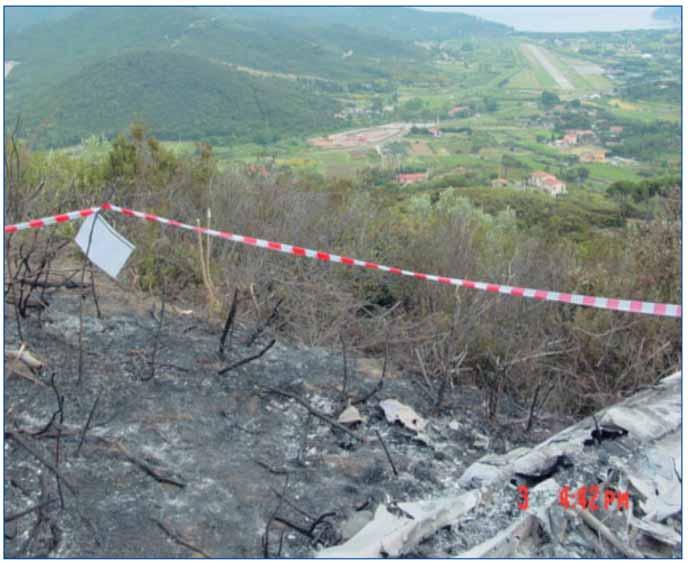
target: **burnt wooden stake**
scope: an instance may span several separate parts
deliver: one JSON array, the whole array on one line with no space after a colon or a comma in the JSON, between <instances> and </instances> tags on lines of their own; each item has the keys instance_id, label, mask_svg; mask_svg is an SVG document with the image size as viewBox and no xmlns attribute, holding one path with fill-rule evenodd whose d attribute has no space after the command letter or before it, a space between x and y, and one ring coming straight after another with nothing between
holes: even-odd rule
<instances>
[{"instance_id":1,"label":"burnt wooden stake","mask_svg":"<svg viewBox=\"0 0 688 563\"><path fill-rule=\"evenodd\" d=\"M347 358L347 354L346 343L343 336L340 333L340 339L342 346L343 370L343 375L342 392L343 400L346 405L347 402L348 376Z\"/></svg>"},{"instance_id":2,"label":"burnt wooden stake","mask_svg":"<svg viewBox=\"0 0 688 563\"><path fill-rule=\"evenodd\" d=\"M90 268L90 274L91 290L94 302L96 309L98 319L102 319L102 314L99 305L96 289L95 282L95 278L94 273L93 266L91 263Z\"/></svg>"},{"instance_id":3,"label":"burnt wooden stake","mask_svg":"<svg viewBox=\"0 0 688 563\"><path fill-rule=\"evenodd\" d=\"M374 430L381 444L395 476L398 477L398 472L395 466L387 447L381 435L377 429Z\"/></svg>"},{"instance_id":4,"label":"burnt wooden stake","mask_svg":"<svg viewBox=\"0 0 688 563\"><path fill-rule=\"evenodd\" d=\"M83 291L80 293L79 306L79 342L78 365L78 372L77 385L80 386L82 381L83 373L83 303L86 297L85 293ZM89 254L91 246L93 233L99 214L98 210L94 215L94 217L89 234L85 259L82 269L80 283L83 288L85 281L85 274L87 266L90 262Z\"/></svg>"},{"instance_id":5,"label":"burnt wooden stake","mask_svg":"<svg viewBox=\"0 0 688 563\"><path fill-rule=\"evenodd\" d=\"M162 286L161 289L161 308L159 321L156 333L154 339L153 349L150 364L151 362L151 370L150 375L146 378L142 378L142 381L150 381L155 375L156 363L156 359L159 348L159 343L164 323L166 295L166 284L164 280L164 276L160 276L160 269L158 265L158 276L161 281Z\"/></svg>"},{"instance_id":6,"label":"burnt wooden stake","mask_svg":"<svg viewBox=\"0 0 688 563\"><path fill-rule=\"evenodd\" d=\"M220 358L224 360L225 356L224 352L225 346L225 340L230 332L229 349L231 349L231 345L234 319L237 311L238 288L235 289L232 301L220 341L219 352Z\"/></svg>"},{"instance_id":7,"label":"burnt wooden stake","mask_svg":"<svg viewBox=\"0 0 688 563\"><path fill-rule=\"evenodd\" d=\"M537 399L541 389L542 384L538 384L534 392L532 400L530 405L529 414L526 426L525 432L529 432L531 430L532 424L534 420L534 416Z\"/></svg>"},{"instance_id":8,"label":"burnt wooden stake","mask_svg":"<svg viewBox=\"0 0 688 563\"><path fill-rule=\"evenodd\" d=\"M10 242L13 235L11 232L8 236L6 244L6 254L5 252L7 267L8 279L9 279L8 283L11 287L14 304L14 309L18 335L20 341L23 342L24 340L21 325L19 310L18 298L16 292L15 281L12 276L10 253L11 247Z\"/></svg>"}]
</instances>

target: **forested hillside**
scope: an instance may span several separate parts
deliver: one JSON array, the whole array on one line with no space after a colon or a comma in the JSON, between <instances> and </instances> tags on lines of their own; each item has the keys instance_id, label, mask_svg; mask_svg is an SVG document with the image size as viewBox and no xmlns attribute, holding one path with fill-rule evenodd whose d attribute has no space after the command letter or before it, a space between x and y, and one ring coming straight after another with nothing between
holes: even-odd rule
<instances>
[{"instance_id":1,"label":"forested hillside","mask_svg":"<svg viewBox=\"0 0 688 563\"><path fill-rule=\"evenodd\" d=\"M40 135L40 144L74 144L90 134L102 134L109 137L126 128L132 119L144 122L161 139L221 137L224 141L239 138L265 143L280 135L312 131L331 123L337 106L331 98L314 94L296 82L284 79L251 76L195 56L159 51L137 51L104 59L85 68L60 82L9 100L7 106L8 115L22 115L24 129Z\"/></svg>"},{"instance_id":2,"label":"forested hillside","mask_svg":"<svg viewBox=\"0 0 688 563\"><path fill-rule=\"evenodd\" d=\"M6 104L8 123L22 117L25 136L36 139L37 146L61 146L79 141L81 136L103 132L109 135L136 119L144 118L159 137L195 139L222 136L224 141L240 138L246 141L269 140L288 131L291 135L317 131L331 122L337 107L332 95L375 81L389 81L396 72L403 73L412 65L421 70L431 55L408 40L402 41L354 27L357 11L347 11L348 17L342 22L319 19L282 18L257 9L247 11L182 7L165 9L143 8L86 8L73 13L18 13L19 21L39 23L7 36L5 60L19 61L7 81ZM295 81L309 82L309 92L298 86ZM312 91L314 82L320 86L318 96ZM260 81L251 71L263 72Z\"/></svg>"},{"instance_id":3,"label":"forested hillside","mask_svg":"<svg viewBox=\"0 0 688 563\"><path fill-rule=\"evenodd\" d=\"M217 13L250 13L258 17L276 17L281 20L307 22L313 24L339 24L383 34L401 40L435 40L454 39L461 36L478 35L506 34L512 31L510 27L462 13L437 13L404 8L387 7L383 10L376 7L291 7L245 8L222 8Z\"/></svg>"}]
</instances>

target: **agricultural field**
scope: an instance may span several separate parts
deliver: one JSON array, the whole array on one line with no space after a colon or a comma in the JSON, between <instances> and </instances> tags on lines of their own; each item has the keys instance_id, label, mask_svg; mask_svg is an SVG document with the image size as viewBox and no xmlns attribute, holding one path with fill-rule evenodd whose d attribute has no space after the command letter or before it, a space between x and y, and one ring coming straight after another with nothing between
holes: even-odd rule
<instances>
[{"instance_id":1,"label":"agricultural field","mask_svg":"<svg viewBox=\"0 0 688 563\"><path fill-rule=\"evenodd\" d=\"M625 78L621 70L629 65L624 49L611 35L608 43L598 37L586 35L566 40L524 34L495 38L451 39L427 45L434 58L419 74L407 74L396 83L388 82L382 88L349 90L333 98L344 108L340 127L330 125L318 135L284 136L268 144L255 142L211 143L220 168L267 160L280 167L325 178L353 178L374 168L388 174L405 170L430 172L430 178L462 176L458 181L486 189L497 177L521 185L533 171L548 171L577 190L603 191L618 180L635 182L658 175L665 176L679 172L679 154L676 129L668 136L658 132L681 123L678 104L665 99L635 99L625 94L625 85L634 83L632 74ZM553 144L571 130L592 130L596 142L560 148ZM195 141L165 141L163 145L179 156L197 154ZM637 49L658 53L675 45L670 37L661 40L653 36ZM653 72L676 73L675 58L659 64L659 55L652 63ZM638 152L649 130L657 139L655 151L644 156ZM604 152L607 158L599 162L587 162L592 151ZM548 105L543 102L545 92L554 100ZM611 135L610 126L624 132ZM430 133L433 126L441 132L436 136Z\"/></svg>"}]
</instances>

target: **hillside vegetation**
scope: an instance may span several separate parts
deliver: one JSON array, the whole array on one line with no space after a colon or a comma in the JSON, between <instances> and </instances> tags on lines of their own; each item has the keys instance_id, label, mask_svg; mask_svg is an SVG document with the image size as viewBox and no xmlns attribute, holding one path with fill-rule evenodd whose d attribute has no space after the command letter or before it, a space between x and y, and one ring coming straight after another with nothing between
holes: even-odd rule
<instances>
[{"instance_id":1,"label":"hillside vegetation","mask_svg":"<svg viewBox=\"0 0 688 563\"><path fill-rule=\"evenodd\" d=\"M255 77L198 57L159 51L138 51L104 59L88 66L53 86L8 99L6 110L9 117L21 114L27 134L40 133L40 145L78 144L80 140L94 133L112 137L126 128L132 119L143 120L160 139L194 138L219 139L228 142L238 138L263 143L271 142L278 136L316 130L332 123L337 104L331 98L317 95L297 82L283 79Z\"/></svg>"},{"instance_id":2,"label":"hillside vegetation","mask_svg":"<svg viewBox=\"0 0 688 563\"><path fill-rule=\"evenodd\" d=\"M65 11L25 9L12 14L4 58L19 62L7 81L6 106L9 123L22 116L26 135L40 146L62 146L76 142L89 133L112 135L133 119L145 118L159 137L212 140L222 135L224 142L265 140L289 132L296 136L330 126L336 107L333 97L374 90L392 92L398 80L415 80L419 75L434 76L431 52L413 43L414 39L435 40L466 33L491 34L508 28L459 14L443 15L402 8L386 9L365 8L315 9L105 7ZM301 82L310 92L296 88L278 77ZM256 120L255 98L267 114ZM253 72L263 73L264 80L256 82ZM230 73L233 68L245 71L243 75ZM234 99L234 110L225 106ZM194 114L206 107L204 116Z\"/></svg>"},{"instance_id":3,"label":"hillside vegetation","mask_svg":"<svg viewBox=\"0 0 688 563\"><path fill-rule=\"evenodd\" d=\"M580 205L539 197L515 199L515 209L507 204L507 190L493 190L476 204L471 201L475 190L447 189L439 193L405 195L398 191L377 188L365 173L349 181L299 174L268 159L224 171L219 170L209 145L199 145L194 156L176 157L137 125L110 145L91 143L81 154L34 152L8 138L6 181L8 188L7 222L14 222L101 203L108 198L120 205L190 222L212 210L213 227L420 271L520 286L680 304L680 181L670 178L652 183L616 184L611 196ZM121 282L156 295L164 289L168 298L221 320L226 317L235 289L241 294L240 319L253 323L266 319L278 301L280 334L309 346L340 346L342 337L350 349L381 357L387 348L394 363L410 375L459 384L473 383L483 390L488 417L498 416L500 399L507 395L525 410L543 406L581 415L678 369L681 350L680 322L676 319L627 314L447 287L362 269L298 259L217 241L204 268L195 235L135 221L112 221L137 246ZM645 210L642 221L625 219L624 204ZM39 232L72 237L75 226L70 224ZM597 229L585 224L597 215Z\"/></svg>"}]
</instances>

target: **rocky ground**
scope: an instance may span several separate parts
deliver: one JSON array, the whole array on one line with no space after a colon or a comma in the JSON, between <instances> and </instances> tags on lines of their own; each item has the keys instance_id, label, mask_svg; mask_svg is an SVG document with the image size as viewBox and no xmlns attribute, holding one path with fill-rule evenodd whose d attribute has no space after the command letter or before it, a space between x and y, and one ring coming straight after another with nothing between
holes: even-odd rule
<instances>
[{"instance_id":1,"label":"rocky ground","mask_svg":"<svg viewBox=\"0 0 688 563\"><path fill-rule=\"evenodd\" d=\"M340 350L306 349L280 341L259 358L220 375L217 371L263 350L270 340L269 330L247 346L254 327L236 327L224 360L217 354L222 328L167 305L153 375L151 363L158 327L159 310L154 300L145 300L99 278L100 319L91 300L85 301L83 375L78 382L79 298L76 290L62 289L52 295L45 311L22 321L24 342L45 361L44 368L29 372L5 354L5 478L4 482L5 556L20 557L312 557L324 548L341 545L370 523L380 505L398 513L398 503L459 495L483 486L465 470L498 461L516 448L533 446L571 424L571 420L549 418L526 436L522 423L503 422L524 415L518 410L501 412L501 424L488 424L479 390L462 385L448 390L438 413L433 398L421 384L391 368L377 392L382 363L350 356L347 361L346 394L354 402L364 420L343 430L330 423L344 411L344 361ZM518 520L520 499L513 476L505 472L493 478L473 511L402 554L423 557L456 555L481 544ZM588 482L604 471L604 449L597 449L585 465L562 464L557 473L560 482ZM427 425L422 433L389 421L379 404L391 398L407 406ZM600 556L601 547L584 541L565 554L544 538L526 552L533 556ZM12 306L5 306L5 351L20 348Z\"/></svg>"}]
</instances>

